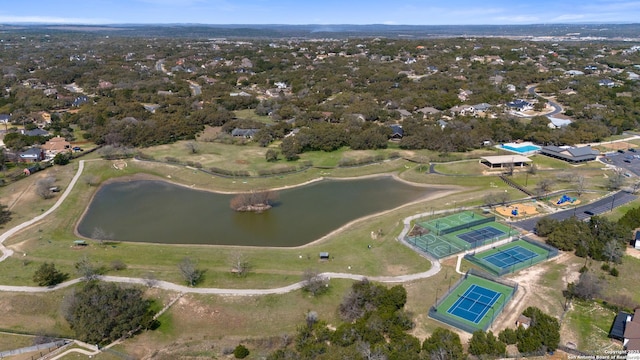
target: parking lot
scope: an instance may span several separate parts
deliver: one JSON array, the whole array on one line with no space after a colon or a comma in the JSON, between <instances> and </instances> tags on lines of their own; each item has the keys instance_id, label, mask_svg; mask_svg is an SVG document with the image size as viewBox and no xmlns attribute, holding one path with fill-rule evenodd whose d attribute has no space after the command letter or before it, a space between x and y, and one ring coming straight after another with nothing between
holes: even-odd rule
<instances>
[{"instance_id":1,"label":"parking lot","mask_svg":"<svg viewBox=\"0 0 640 360\"><path fill-rule=\"evenodd\" d=\"M613 153L607 153L601 160L603 163L625 169L625 172L630 175L640 176L640 149L632 149L630 150L619 150Z\"/></svg>"}]
</instances>

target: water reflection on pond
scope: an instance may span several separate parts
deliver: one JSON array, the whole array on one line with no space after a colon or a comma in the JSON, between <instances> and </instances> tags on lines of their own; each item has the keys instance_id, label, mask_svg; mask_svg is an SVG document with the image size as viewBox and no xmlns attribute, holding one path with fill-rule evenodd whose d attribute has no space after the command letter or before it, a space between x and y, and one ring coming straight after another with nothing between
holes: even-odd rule
<instances>
[{"instance_id":1,"label":"water reflection on pond","mask_svg":"<svg viewBox=\"0 0 640 360\"><path fill-rule=\"evenodd\" d=\"M278 203L273 208L263 213L243 213L231 211L229 204L232 195L214 193L195 190L160 181L138 180L108 183L99 189L78 227L78 233L89 238L99 229L119 241L183 244L201 244L288 247L303 245L313 241L355 219L371 214L394 208L428 195L433 189L409 185L387 176L352 180L326 180L303 186L279 191Z\"/></svg>"}]
</instances>

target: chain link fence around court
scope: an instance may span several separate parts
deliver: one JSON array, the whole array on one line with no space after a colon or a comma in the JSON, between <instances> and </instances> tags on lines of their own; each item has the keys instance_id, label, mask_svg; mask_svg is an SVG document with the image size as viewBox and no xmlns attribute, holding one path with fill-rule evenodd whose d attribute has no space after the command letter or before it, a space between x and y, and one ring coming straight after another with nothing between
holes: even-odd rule
<instances>
[{"instance_id":1,"label":"chain link fence around court","mask_svg":"<svg viewBox=\"0 0 640 360\"><path fill-rule=\"evenodd\" d=\"M511 243L519 241L523 241L530 245L546 251L546 256L535 252L539 255L529 259L513 264L513 265L502 268L488 261L483 257L479 257L474 253L465 255L464 259L484 269L497 276L501 276L515 272L532 266L557 256L559 252L558 249L546 244L529 239L525 237L525 238L512 239Z\"/></svg>"},{"instance_id":2,"label":"chain link fence around court","mask_svg":"<svg viewBox=\"0 0 640 360\"><path fill-rule=\"evenodd\" d=\"M467 332L472 333L480 329L481 330L486 331L492 324L495 319L501 312L517 291L518 285L516 282L496 277L484 272L473 269L470 269L452 286L446 291L444 295L437 299L434 305L430 307L428 314L429 317ZM470 276L471 275L503 285L512 288L512 290L505 300L501 302L497 308L493 309L493 314L491 320L481 327L475 327L446 314L437 311L437 307L441 305L454 291L456 291L458 286Z\"/></svg>"}]
</instances>

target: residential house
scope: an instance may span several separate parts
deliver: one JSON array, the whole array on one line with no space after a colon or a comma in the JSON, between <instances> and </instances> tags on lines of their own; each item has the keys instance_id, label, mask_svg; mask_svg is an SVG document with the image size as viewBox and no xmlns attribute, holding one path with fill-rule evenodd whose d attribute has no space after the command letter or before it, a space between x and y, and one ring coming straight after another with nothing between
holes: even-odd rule
<instances>
[{"instance_id":1,"label":"residential house","mask_svg":"<svg viewBox=\"0 0 640 360\"><path fill-rule=\"evenodd\" d=\"M390 139L394 139L398 140L403 138L404 132L402 126L395 124L391 125L390 126L392 132L390 136Z\"/></svg>"},{"instance_id":2,"label":"residential house","mask_svg":"<svg viewBox=\"0 0 640 360\"><path fill-rule=\"evenodd\" d=\"M449 109L450 112L452 116L459 115L464 116L471 115L475 115L474 107L466 105L468 106L455 106Z\"/></svg>"},{"instance_id":3,"label":"residential house","mask_svg":"<svg viewBox=\"0 0 640 360\"><path fill-rule=\"evenodd\" d=\"M633 315L625 312L619 312L615 318L609 333L609 337L623 341L623 346L625 350L637 353L640 349L640 308L635 308Z\"/></svg>"},{"instance_id":4,"label":"residential house","mask_svg":"<svg viewBox=\"0 0 640 360\"><path fill-rule=\"evenodd\" d=\"M595 160L599 154L599 151L591 148L590 146L577 147L561 146L563 147L553 146L546 146L541 148L540 153L547 156L563 160L572 163L578 163Z\"/></svg>"},{"instance_id":5,"label":"residential house","mask_svg":"<svg viewBox=\"0 0 640 360\"><path fill-rule=\"evenodd\" d=\"M56 136L45 143L42 147L48 157L52 157L61 152L71 152L71 144L63 138L59 136Z\"/></svg>"},{"instance_id":6,"label":"residential house","mask_svg":"<svg viewBox=\"0 0 640 360\"><path fill-rule=\"evenodd\" d=\"M75 107L77 107L83 104L88 102L89 100L87 96L83 95L78 97L73 100L71 105Z\"/></svg>"},{"instance_id":7,"label":"residential house","mask_svg":"<svg viewBox=\"0 0 640 360\"><path fill-rule=\"evenodd\" d=\"M253 138L253 136L261 129L254 129L256 128L250 129L246 129L234 128L231 133L232 136L237 137L243 137L248 139Z\"/></svg>"},{"instance_id":8,"label":"residential house","mask_svg":"<svg viewBox=\"0 0 640 360\"><path fill-rule=\"evenodd\" d=\"M8 114L0 114L0 124L8 124L10 121L10 115Z\"/></svg>"},{"instance_id":9,"label":"residential house","mask_svg":"<svg viewBox=\"0 0 640 360\"><path fill-rule=\"evenodd\" d=\"M440 110L437 109L433 107L424 107L417 110L415 111L421 113L424 115L434 115L440 113Z\"/></svg>"},{"instance_id":10,"label":"residential house","mask_svg":"<svg viewBox=\"0 0 640 360\"><path fill-rule=\"evenodd\" d=\"M599 86L605 86L611 88L615 86L615 82L610 79L602 79L598 81Z\"/></svg>"},{"instance_id":11,"label":"residential house","mask_svg":"<svg viewBox=\"0 0 640 360\"><path fill-rule=\"evenodd\" d=\"M524 100L520 99L507 103L507 107L509 107L509 108L520 112L529 110L533 109L533 104Z\"/></svg>"},{"instance_id":12,"label":"residential house","mask_svg":"<svg viewBox=\"0 0 640 360\"><path fill-rule=\"evenodd\" d=\"M20 129L19 131L22 135L31 136L48 136L50 135L49 132L39 128L34 129L30 130Z\"/></svg>"},{"instance_id":13,"label":"residential house","mask_svg":"<svg viewBox=\"0 0 640 360\"><path fill-rule=\"evenodd\" d=\"M441 127L439 128L444 129L448 124L448 122L443 119L441 119L437 121L437 124Z\"/></svg>"},{"instance_id":14,"label":"residential house","mask_svg":"<svg viewBox=\"0 0 640 360\"><path fill-rule=\"evenodd\" d=\"M485 112L491 108L493 106L487 103L481 103L479 104L474 105L470 106L472 107L474 112Z\"/></svg>"},{"instance_id":15,"label":"residential house","mask_svg":"<svg viewBox=\"0 0 640 360\"><path fill-rule=\"evenodd\" d=\"M584 73L583 71L575 70L567 70L569 71L565 71L565 75L572 76L577 76L584 75Z\"/></svg>"},{"instance_id":16,"label":"residential house","mask_svg":"<svg viewBox=\"0 0 640 360\"><path fill-rule=\"evenodd\" d=\"M458 94L458 98L462 101L465 101L474 93L470 90L466 90L460 89Z\"/></svg>"},{"instance_id":17,"label":"residential house","mask_svg":"<svg viewBox=\"0 0 640 360\"><path fill-rule=\"evenodd\" d=\"M548 120L550 121L548 125L549 128L553 129L557 129L565 127L571 124L572 120L568 118L553 116L547 116Z\"/></svg>"},{"instance_id":18,"label":"residential house","mask_svg":"<svg viewBox=\"0 0 640 360\"><path fill-rule=\"evenodd\" d=\"M161 105L157 104L143 103L142 105L145 110L151 113L155 113L157 109L161 107Z\"/></svg>"},{"instance_id":19,"label":"residential house","mask_svg":"<svg viewBox=\"0 0 640 360\"><path fill-rule=\"evenodd\" d=\"M404 109L399 109L398 112L402 118L410 117L412 114L408 110Z\"/></svg>"},{"instance_id":20,"label":"residential house","mask_svg":"<svg viewBox=\"0 0 640 360\"><path fill-rule=\"evenodd\" d=\"M27 163L35 163L41 161L45 159L45 155L44 151L40 148L37 147L33 147L18 153L18 155L20 162Z\"/></svg>"}]
</instances>

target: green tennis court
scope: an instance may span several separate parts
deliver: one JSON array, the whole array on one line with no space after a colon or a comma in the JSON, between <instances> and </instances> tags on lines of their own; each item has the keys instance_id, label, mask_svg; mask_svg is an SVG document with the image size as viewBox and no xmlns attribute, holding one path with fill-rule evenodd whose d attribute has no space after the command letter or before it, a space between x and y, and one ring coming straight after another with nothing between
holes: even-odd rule
<instances>
[{"instance_id":1,"label":"green tennis court","mask_svg":"<svg viewBox=\"0 0 640 360\"><path fill-rule=\"evenodd\" d=\"M429 312L431 317L460 329L471 333L477 330L486 331L513 296L517 289L517 284L505 280L493 278L486 274L468 272L461 280L439 299Z\"/></svg>"},{"instance_id":2,"label":"green tennis court","mask_svg":"<svg viewBox=\"0 0 640 360\"><path fill-rule=\"evenodd\" d=\"M465 259L489 271L493 274L501 276L510 273L526 268L558 255L558 250L548 245L526 238L522 238L500 246L475 254L466 254Z\"/></svg>"}]
</instances>

